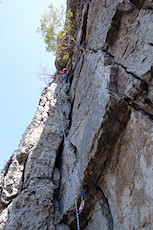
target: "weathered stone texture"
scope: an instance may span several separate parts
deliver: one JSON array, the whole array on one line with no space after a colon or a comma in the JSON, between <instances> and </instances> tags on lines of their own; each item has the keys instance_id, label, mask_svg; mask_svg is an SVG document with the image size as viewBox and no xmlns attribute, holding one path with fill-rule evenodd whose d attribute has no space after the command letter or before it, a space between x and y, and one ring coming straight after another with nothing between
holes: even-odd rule
<instances>
[{"instance_id":1,"label":"weathered stone texture","mask_svg":"<svg viewBox=\"0 0 153 230\"><path fill-rule=\"evenodd\" d=\"M149 71L150 71L152 65L153 49L153 17L152 10L145 10L143 9L139 11L138 10L133 11L133 13L127 13L122 16L120 20L120 29L118 33L118 39L116 40L114 45L108 49L110 53L114 56L114 60L118 63L122 64L126 68L128 72L131 72L142 79L143 79L143 75L144 75Z\"/></svg>"},{"instance_id":2,"label":"weathered stone texture","mask_svg":"<svg viewBox=\"0 0 153 230\"><path fill-rule=\"evenodd\" d=\"M109 201L109 203L114 222L114 229L147 229L146 227L150 227L149 229L152 229L153 217L153 209L151 204L153 203L153 190L152 183L153 167L152 169L153 159L152 155L153 147L153 131L152 122L145 116L141 112L132 111L131 116L125 131L119 140L116 146L111 162L111 167L107 168L101 177L99 185L103 190Z\"/></svg>"},{"instance_id":3,"label":"weathered stone texture","mask_svg":"<svg viewBox=\"0 0 153 230\"><path fill-rule=\"evenodd\" d=\"M104 48L106 48L106 40L109 29L111 26L113 16L115 12L115 10L120 1L121 0L111 1L106 1L96 0L91 2L89 10L87 28L87 41L89 49L96 50ZM95 17L96 15L96 19L95 21Z\"/></svg>"},{"instance_id":4,"label":"weathered stone texture","mask_svg":"<svg viewBox=\"0 0 153 230\"><path fill-rule=\"evenodd\" d=\"M68 8L74 12L73 22L74 26L73 36L80 45L72 48L67 66L68 71L73 73L71 79L72 83L68 93L67 85L54 82L44 89L37 111L31 124L27 129L19 146L12 156L1 176L0 183L1 198L0 203L0 229L10 230L17 229L42 229L62 230L77 229L72 182L72 178L76 191L76 198L79 206L82 186L83 185L87 202L83 211L79 216L81 229L110 230L153 230L153 187L152 183L153 173L153 161L152 157L153 147L153 58L153 3L149 0L96 0L82 1L67 0ZM67 147L63 137L59 109L61 100L62 116L67 139ZM69 158L71 162L73 177L70 176ZM56 61L57 67L61 64Z\"/></svg>"},{"instance_id":5,"label":"weathered stone texture","mask_svg":"<svg viewBox=\"0 0 153 230\"><path fill-rule=\"evenodd\" d=\"M84 33L84 46L87 52L83 52L76 61L71 89L71 99L73 103L72 116L72 122L68 138L72 147L73 171L78 195L81 191L79 189L81 181L86 185L85 188L88 202L84 211L80 217L82 227L86 225L86 229L100 229L100 225L105 229L132 229L151 228L153 221L149 219L152 214L152 210L148 208L148 214L143 208L147 204L152 203L152 194L150 193L150 202L144 199L140 199L140 204L135 204L137 211L126 207L125 203L120 209L119 202L114 201L117 197L117 191L113 191L116 181L123 177L122 186L124 187L125 180L124 175L132 180L129 174L138 181L141 179L141 183L144 184L147 169L140 171L135 174L137 170L137 161L134 157L125 162L122 168L122 159L116 149L118 145L127 148L123 140L123 136L127 131L131 121L131 126L136 129L140 126L141 122L136 121L135 127L133 118L135 111L139 111L137 119L142 117L147 121L152 128L152 117L153 113L152 106L152 62L153 58L152 41L152 3L149 1L144 2L124 1L100 1L86 1L82 8L82 14L80 25L78 32L77 41L81 43L82 33ZM69 190L70 182L67 182L66 170L67 166L63 165L66 160L64 157L62 167L63 175L61 179L60 200L61 210L67 214L69 218L68 223L72 224L72 229L76 228L69 213L73 204L73 195ZM97 187L101 188L108 203L109 214L113 219L107 219L102 212L102 208L98 211L99 201L96 201ZM107 168L116 167L114 160L115 155L121 164L118 169L119 175L115 174L113 183L113 176L108 174ZM136 197L125 197L126 203L133 202ZM139 131L128 136L133 138L140 137ZM151 146L146 155L151 155L152 149L152 144ZM144 216L145 221L141 224L140 216ZM140 147L143 152L146 147L146 143ZM138 140L137 138L133 144L136 148ZM128 148L131 140L127 138L127 142ZM131 149L133 155L135 156L135 149ZM125 213L122 217L122 212L125 208ZM143 186L147 194L147 187ZM119 194L121 200L123 194ZM82 26L86 24L86 29ZM130 150L127 155L131 155ZM118 184L115 186L120 189ZM134 186L133 190L137 190ZM124 219L123 224L121 219ZM108 192L109 187L111 191Z\"/></svg>"},{"instance_id":6,"label":"weathered stone texture","mask_svg":"<svg viewBox=\"0 0 153 230\"><path fill-rule=\"evenodd\" d=\"M61 95L65 95L66 99L62 97L62 103L64 103L64 109L60 111L63 115L63 122L65 130L68 127L69 123L68 119L70 110L70 100L62 88L55 83L53 83L45 88L42 94L38 108L32 122L26 131L20 144L18 149L16 150L6 166L2 183L1 192L1 207L5 208L1 215L2 222L0 224L0 229L12 230L17 229L47 229L50 225L50 218L53 223L54 216L55 218L53 200L55 190L59 187L60 179L60 173L56 165L56 160L61 153L61 148L63 140L63 136L60 118L59 107L59 103Z\"/></svg>"}]
</instances>

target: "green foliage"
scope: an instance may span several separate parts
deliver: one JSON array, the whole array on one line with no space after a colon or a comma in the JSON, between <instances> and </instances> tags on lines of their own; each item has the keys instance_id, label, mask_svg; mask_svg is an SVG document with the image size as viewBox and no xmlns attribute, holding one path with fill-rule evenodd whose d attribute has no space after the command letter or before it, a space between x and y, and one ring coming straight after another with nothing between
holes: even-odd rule
<instances>
[{"instance_id":1,"label":"green foliage","mask_svg":"<svg viewBox=\"0 0 153 230\"><path fill-rule=\"evenodd\" d=\"M72 22L73 12L69 10L68 11L66 17L66 31L69 32L70 32L70 31L72 28Z\"/></svg>"},{"instance_id":2,"label":"green foliage","mask_svg":"<svg viewBox=\"0 0 153 230\"><path fill-rule=\"evenodd\" d=\"M48 10L41 16L40 23L40 27L37 28L37 30L42 36L47 46L46 47L47 51L51 51L55 52L56 51L57 43L57 35L63 26L64 25L63 8L57 9L59 8L54 7L53 4L51 4L48 6Z\"/></svg>"},{"instance_id":3,"label":"green foliage","mask_svg":"<svg viewBox=\"0 0 153 230\"><path fill-rule=\"evenodd\" d=\"M69 9L68 12L67 12L65 24L64 23L64 19L65 14L64 7L62 6L59 8L54 7L52 3L51 5L48 6L48 10L41 16L40 25L41 26L37 28L37 30L42 36L46 44L46 50L49 51L56 53L57 58L61 56L61 54L63 58L66 58L66 51L69 47L69 40L67 35L69 34L72 28L72 22L71 18L73 17L73 14Z\"/></svg>"}]
</instances>

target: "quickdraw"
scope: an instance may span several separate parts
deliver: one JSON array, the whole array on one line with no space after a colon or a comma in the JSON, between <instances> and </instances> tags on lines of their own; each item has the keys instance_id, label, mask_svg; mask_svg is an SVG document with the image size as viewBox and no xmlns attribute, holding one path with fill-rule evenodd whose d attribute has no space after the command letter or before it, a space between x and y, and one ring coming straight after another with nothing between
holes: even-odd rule
<instances>
[{"instance_id":1,"label":"quickdraw","mask_svg":"<svg viewBox=\"0 0 153 230\"><path fill-rule=\"evenodd\" d=\"M82 191L81 200L81 201L79 209L79 215L83 210L85 205L86 199L85 198L84 191Z\"/></svg>"}]
</instances>

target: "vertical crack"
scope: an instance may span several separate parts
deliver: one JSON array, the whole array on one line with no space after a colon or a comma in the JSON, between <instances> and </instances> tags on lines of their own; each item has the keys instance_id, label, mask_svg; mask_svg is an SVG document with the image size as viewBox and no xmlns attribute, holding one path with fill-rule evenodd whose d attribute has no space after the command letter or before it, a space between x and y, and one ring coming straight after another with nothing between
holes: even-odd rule
<instances>
[{"instance_id":1,"label":"vertical crack","mask_svg":"<svg viewBox=\"0 0 153 230\"><path fill-rule=\"evenodd\" d=\"M28 155L27 155L24 162L23 169L22 176L20 184L19 191L18 190L19 194L24 188L25 172L26 164L28 159Z\"/></svg>"},{"instance_id":2,"label":"vertical crack","mask_svg":"<svg viewBox=\"0 0 153 230\"><path fill-rule=\"evenodd\" d=\"M112 230L114 229L113 224L113 220L109 204L108 200L101 189L102 188L97 187L97 193L100 194L101 200L100 198L99 203L101 207L102 215L106 218L108 227L108 230Z\"/></svg>"},{"instance_id":3,"label":"vertical crack","mask_svg":"<svg viewBox=\"0 0 153 230\"><path fill-rule=\"evenodd\" d=\"M121 20L123 12L119 10L118 9L112 19L112 23L107 35L106 41L108 45L113 46L113 45L116 40L117 39L120 27Z\"/></svg>"},{"instance_id":4,"label":"vertical crack","mask_svg":"<svg viewBox=\"0 0 153 230\"><path fill-rule=\"evenodd\" d=\"M57 151L56 159L54 168L53 172L53 176L52 180L54 185L53 202L54 212L54 224L59 223L61 221L62 217L61 212L60 214L59 201L59 191L61 179L61 160L63 148L64 143L64 139L63 139Z\"/></svg>"},{"instance_id":5,"label":"vertical crack","mask_svg":"<svg viewBox=\"0 0 153 230\"><path fill-rule=\"evenodd\" d=\"M86 36L87 24L88 17L89 7L89 3L87 6L87 9L84 15L83 23L82 30L82 35L80 43L81 44L86 40Z\"/></svg>"}]
</instances>

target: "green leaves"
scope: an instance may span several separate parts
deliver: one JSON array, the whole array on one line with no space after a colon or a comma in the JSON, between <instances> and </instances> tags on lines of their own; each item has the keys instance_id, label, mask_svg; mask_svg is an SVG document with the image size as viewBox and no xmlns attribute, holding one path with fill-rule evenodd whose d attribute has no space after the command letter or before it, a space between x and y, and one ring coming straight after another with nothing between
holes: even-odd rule
<instances>
[{"instance_id":1,"label":"green leaves","mask_svg":"<svg viewBox=\"0 0 153 230\"><path fill-rule=\"evenodd\" d=\"M64 58L67 57L66 50L68 50L70 47L68 36L68 34L70 34L72 27L72 21L73 13L69 9L66 16L66 21L65 18L65 13L66 15L63 5L59 8L53 6L53 4L50 4L45 12L41 17L40 22L40 27L37 28L37 32L39 32L42 36L46 44L46 49L47 51L56 53L57 58L62 55Z\"/></svg>"},{"instance_id":2,"label":"green leaves","mask_svg":"<svg viewBox=\"0 0 153 230\"><path fill-rule=\"evenodd\" d=\"M51 4L48 6L48 10L46 10L44 14L41 16L40 23L40 27L37 28L37 32L39 32L42 36L47 46L46 47L47 51L51 51L55 52L57 47L57 36L60 31L64 26L64 7L62 6L59 8L54 7L53 4Z\"/></svg>"}]
</instances>

